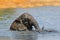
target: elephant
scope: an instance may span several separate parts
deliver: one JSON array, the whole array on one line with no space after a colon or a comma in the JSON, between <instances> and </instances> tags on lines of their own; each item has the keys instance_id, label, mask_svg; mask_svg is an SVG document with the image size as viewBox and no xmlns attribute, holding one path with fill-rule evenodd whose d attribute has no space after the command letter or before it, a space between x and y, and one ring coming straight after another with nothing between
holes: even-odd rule
<instances>
[{"instance_id":1,"label":"elephant","mask_svg":"<svg viewBox=\"0 0 60 40\"><path fill-rule=\"evenodd\" d=\"M27 31L25 30L32 31L34 25L35 31L40 32L42 31L38 24L38 23L34 17L28 13L25 13L21 14L16 20L15 18L15 22L14 20L10 27L10 30L21 30L19 31L23 30Z\"/></svg>"}]
</instances>

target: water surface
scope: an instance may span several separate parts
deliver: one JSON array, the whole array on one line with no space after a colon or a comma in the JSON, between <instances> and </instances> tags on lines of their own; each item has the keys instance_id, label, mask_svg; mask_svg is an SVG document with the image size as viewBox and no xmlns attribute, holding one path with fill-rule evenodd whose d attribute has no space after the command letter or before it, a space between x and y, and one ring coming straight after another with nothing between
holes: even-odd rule
<instances>
[{"instance_id":1,"label":"water surface","mask_svg":"<svg viewBox=\"0 0 60 40\"><path fill-rule=\"evenodd\" d=\"M36 8L28 8L28 9L16 8L16 9L13 9L13 10L12 9L2 9L2 10L0 10L0 39L2 39L3 40L3 38L6 38L7 40L60 40L60 27L59 26L60 26L60 11L59 11L60 10L60 7L54 7L52 6L50 7L50 6L46 6L46 7L36 7ZM19 31L11 31L9 29L11 24L16 18L19 17L22 13L27 12L30 13L37 21L39 23L40 28L42 28L42 26L44 25L45 29L52 29L58 31L58 32L41 32L41 33L35 32L35 31L30 31L30 32L19 32ZM3 13L2 15L1 13ZM9 10L9 11L8 10ZM11 10L12 10L12 11ZM9 38L9 39L8 38Z\"/></svg>"}]
</instances>

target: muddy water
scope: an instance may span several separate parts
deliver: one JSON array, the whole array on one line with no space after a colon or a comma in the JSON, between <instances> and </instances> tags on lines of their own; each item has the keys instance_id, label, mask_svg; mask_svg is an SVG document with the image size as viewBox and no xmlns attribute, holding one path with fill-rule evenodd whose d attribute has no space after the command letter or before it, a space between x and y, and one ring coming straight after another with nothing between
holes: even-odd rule
<instances>
[{"instance_id":1,"label":"muddy water","mask_svg":"<svg viewBox=\"0 0 60 40\"><path fill-rule=\"evenodd\" d=\"M7 14L0 14L0 15L2 15L2 16L0 16L0 38L1 40L60 40L60 31L59 31L59 27L57 27L57 23L56 26L54 26L52 25L53 23L51 24L48 23L48 22L44 21L45 19L40 19L45 17L46 18L47 17L48 18L48 17L50 18L51 17L54 16L53 18L56 16L56 17L59 18L59 17L57 17L57 16L60 16L60 14L56 15L54 13L55 10L57 9L57 10L59 10L60 7L38 7L38 8L29 8L29 9L16 8L16 9L14 9L14 11L13 10L8 12L8 11L3 11L3 13L7 12ZM20 32L20 31L11 31L9 29L11 24L16 18L19 17L22 13L27 12L30 13L31 15L33 15L34 18L38 21L39 25L42 28L43 25L45 26L45 29L49 29L50 28L51 29L57 30L58 32L41 32L41 33L39 33L34 31L31 31L30 32L28 31L28 32L26 31L26 32L23 31L23 32ZM53 13L53 14L46 14L46 13ZM45 13L45 14L41 14L41 13ZM60 11L58 11L58 14ZM57 21L56 23L59 22ZM51 11L52 9L53 11ZM50 17L48 15L50 15ZM46 26L48 26L47 28ZM55 9L55 8L57 8ZM51 15L53 15L51 16ZM56 20L58 20L56 19ZM50 22L52 22L50 21ZM47 23L45 24L45 23ZM57 11L56 12L57 12ZM46 14L46 15L45 15ZM54 15L55 15L55 16ZM45 16L46 16L46 17ZM50 20L50 19L49 19ZM47 20L48 21L48 20ZM50 26L51 25L51 26Z\"/></svg>"}]
</instances>

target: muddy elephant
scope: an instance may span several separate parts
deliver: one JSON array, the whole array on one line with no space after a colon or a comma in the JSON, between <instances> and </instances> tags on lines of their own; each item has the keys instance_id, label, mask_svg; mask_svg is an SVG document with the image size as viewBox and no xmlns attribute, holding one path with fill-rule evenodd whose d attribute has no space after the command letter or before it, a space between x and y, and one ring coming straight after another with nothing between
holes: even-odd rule
<instances>
[{"instance_id":1,"label":"muddy elephant","mask_svg":"<svg viewBox=\"0 0 60 40\"><path fill-rule=\"evenodd\" d=\"M11 30L27 30L32 31L34 25L35 28L35 31L41 32L42 31L39 26L36 20L37 19L33 19L35 18L31 15L27 13L24 13L20 16L11 24L10 29Z\"/></svg>"}]
</instances>

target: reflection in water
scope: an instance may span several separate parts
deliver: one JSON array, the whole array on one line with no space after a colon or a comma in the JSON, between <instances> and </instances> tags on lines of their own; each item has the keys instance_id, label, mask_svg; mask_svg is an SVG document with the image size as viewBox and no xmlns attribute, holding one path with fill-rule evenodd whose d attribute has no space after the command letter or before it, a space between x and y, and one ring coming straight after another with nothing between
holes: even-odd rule
<instances>
[{"instance_id":1,"label":"reflection in water","mask_svg":"<svg viewBox=\"0 0 60 40\"><path fill-rule=\"evenodd\" d=\"M14 31L16 32L12 32L12 35L13 39L18 40L16 39L23 40L37 40L37 33L35 32L20 32Z\"/></svg>"},{"instance_id":2,"label":"reflection in water","mask_svg":"<svg viewBox=\"0 0 60 40\"><path fill-rule=\"evenodd\" d=\"M13 8L7 8L3 9L5 8L0 8L0 20L3 21L1 20L6 20L10 18L11 18L11 16L15 13L15 9Z\"/></svg>"}]
</instances>

